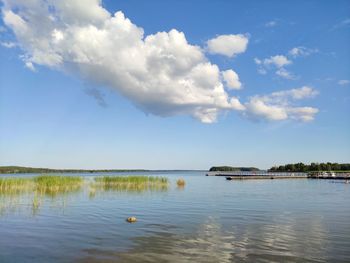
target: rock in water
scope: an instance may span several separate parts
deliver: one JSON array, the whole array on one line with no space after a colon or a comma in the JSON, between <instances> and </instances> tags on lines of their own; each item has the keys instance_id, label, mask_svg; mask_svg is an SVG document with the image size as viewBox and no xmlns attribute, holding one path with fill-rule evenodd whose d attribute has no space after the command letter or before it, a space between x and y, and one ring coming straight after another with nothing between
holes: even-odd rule
<instances>
[{"instance_id":1,"label":"rock in water","mask_svg":"<svg viewBox=\"0 0 350 263\"><path fill-rule=\"evenodd\" d=\"M137 221L136 217L129 217L125 220L128 221L126 222L133 223Z\"/></svg>"}]
</instances>

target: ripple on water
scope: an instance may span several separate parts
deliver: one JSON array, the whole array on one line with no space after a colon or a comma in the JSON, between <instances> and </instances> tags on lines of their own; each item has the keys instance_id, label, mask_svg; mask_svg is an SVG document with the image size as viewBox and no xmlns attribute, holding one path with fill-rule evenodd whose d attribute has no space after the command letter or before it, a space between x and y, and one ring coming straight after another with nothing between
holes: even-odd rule
<instances>
[{"instance_id":1,"label":"ripple on water","mask_svg":"<svg viewBox=\"0 0 350 263\"><path fill-rule=\"evenodd\" d=\"M350 262L350 222L350 208L344 200L350 200L350 187L325 181L291 180L266 180L230 182L218 177L208 177L198 174L173 173L163 175L169 177L173 183L180 177L185 178L186 186L179 190L174 183L165 191L144 191L140 192L116 191L94 191L92 195L87 187L71 195L44 198L35 214L32 212L31 198L0 199L3 208L0 219L0 261L8 262L24 262L29 258L39 262L198 262ZM130 216L136 216L139 220L134 224L127 224L124 219Z\"/></svg>"}]
</instances>

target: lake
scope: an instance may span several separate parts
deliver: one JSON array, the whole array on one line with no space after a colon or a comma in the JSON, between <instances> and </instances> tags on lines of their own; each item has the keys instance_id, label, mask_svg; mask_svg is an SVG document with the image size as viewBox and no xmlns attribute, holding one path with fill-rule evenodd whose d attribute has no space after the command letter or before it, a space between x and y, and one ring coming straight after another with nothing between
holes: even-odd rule
<instances>
[{"instance_id":1,"label":"lake","mask_svg":"<svg viewBox=\"0 0 350 263\"><path fill-rule=\"evenodd\" d=\"M170 183L168 189L149 189L137 191L105 189L90 189L88 183L80 190L60 195L45 195L33 205L33 196L29 193L0 193L0 262L197 262L350 262L350 185L339 181L300 179L229 181L222 177L206 177L204 172L138 172L137 174L164 176L169 177ZM180 189L175 183L178 178L184 178L187 184ZM128 216L134 216L139 220L132 224L125 222ZM91 174L81 174L88 181L94 180Z\"/></svg>"}]
</instances>

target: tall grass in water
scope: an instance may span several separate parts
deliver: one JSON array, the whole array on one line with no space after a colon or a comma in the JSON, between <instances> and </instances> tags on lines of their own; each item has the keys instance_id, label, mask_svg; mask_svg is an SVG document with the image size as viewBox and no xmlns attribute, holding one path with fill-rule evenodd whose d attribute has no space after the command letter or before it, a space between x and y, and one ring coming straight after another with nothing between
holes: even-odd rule
<instances>
[{"instance_id":1,"label":"tall grass in water","mask_svg":"<svg viewBox=\"0 0 350 263\"><path fill-rule=\"evenodd\" d=\"M0 194L19 194L25 192L35 192L43 194L55 194L78 190L81 186L84 180L80 177L70 176L55 176L43 175L29 178L20 178L12 177L0 178Z\"/></svg>"},{"instance_id":2,"label":"tall grass in water","mask_svg":"<svg viewBox=\"0 0 350 263\"><path fill-rule=\"evenodd\" d=\"M13 178L7 177L3 177L5 178L0 178L0 194L19 194L24 192L29 191L33 188L33 182L31 178L21 178L11 177Z\"/></svg>"},{"instance_id":3,"label":"tall grass in water","mask_svg":"<svg viewBox=\"0 0 350 263\"><path fill-rule=\"evenodd\" d=\"M43 176L38 176L33 178L35 185L35 190L40 193L43 193L51 195L57 195L55 194L70 192L75 191L80 189L83 183L83 178L75 176L59 176L41 175Z\"/></svg>"},{"instance_id":4,"label":"tall grass in water","mask_svg":"<svg viewBox=\"0 0 350 263\"><path fill-rule=\"evenodd\" d=\"M105 190L133 191L157 190L167 190L169 182L168 183L168 178L164 177L144 176L105 176L101 177L95 177L96 187L101 187Z\"/></svg>"}]
</instances>

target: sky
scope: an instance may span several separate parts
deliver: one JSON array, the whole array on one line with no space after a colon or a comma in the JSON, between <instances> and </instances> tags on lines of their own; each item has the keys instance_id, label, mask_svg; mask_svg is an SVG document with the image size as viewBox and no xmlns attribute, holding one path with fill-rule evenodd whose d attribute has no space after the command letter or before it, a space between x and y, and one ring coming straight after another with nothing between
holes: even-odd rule
<instances>
[{"instance_id":1,"label":"sky","mask_svg":"<svg viewBox=\"0 0 350 263\"><path fill-rule=\"evenodd\" d=\"M1 11L0 30L0 165L13 165L58 168L114 169L121 168L166 169L207 169L215 165L252 166L263 168L294 162L350 162L350 1L279 1L179 0L175 1L97 0L72 1L68 0L0 0Z\"/></svg>"}]
</instances>

